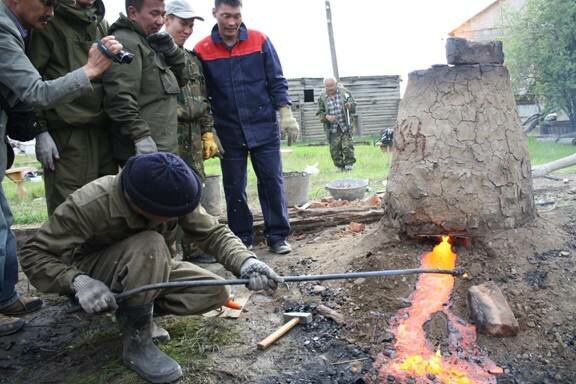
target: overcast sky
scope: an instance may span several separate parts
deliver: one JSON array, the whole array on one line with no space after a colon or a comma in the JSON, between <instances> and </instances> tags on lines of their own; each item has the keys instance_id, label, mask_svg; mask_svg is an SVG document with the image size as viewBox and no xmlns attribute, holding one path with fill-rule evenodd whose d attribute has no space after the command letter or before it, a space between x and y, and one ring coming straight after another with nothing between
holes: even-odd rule
<instances>
[{"instance_id":1,"label":"overcast sky","mask_svg":"<svg viewBox=\"0 0 576 384\"><path fill-rule=\"evenodd\" d=\"M408 71L428 68L431 64L446 63L444 46L447 33L493 2L491 0L331 0L337 54L340 76L373 75L401 75L405 82ZM304 77L324 77L332 75L332 70L326 22L324 0L243 0L243 20L249 28L257 29L269 36L280 56L285 76L289 78ZM191 0L196 11L205 18L205 22L197 21L193 34L186 45L191 48L202 38L208 35L215 21L211 13L213 0ZM107 7L107 18L111 23L116 20L119 12L124 12L124 0L103 0Z\"/></svg>"}]
</instances>

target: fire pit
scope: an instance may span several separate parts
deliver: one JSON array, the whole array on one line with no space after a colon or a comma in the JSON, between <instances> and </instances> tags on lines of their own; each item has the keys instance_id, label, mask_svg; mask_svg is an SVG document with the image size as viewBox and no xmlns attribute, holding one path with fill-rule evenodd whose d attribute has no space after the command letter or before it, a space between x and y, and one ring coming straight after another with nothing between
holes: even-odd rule
<instances>
[{"instance_id":1,"label":"fire pit","mask_svg":"<svg viewBox=\"0 0 576 384\"><path fill-rule=\"evenodd\" d=\"M331 196L337 199L353 201L354 200L358 200L363 198L367 187L370 181L366 179L342 179L340 180L335 180L327 184L325 188L330 192Z\"/></svg>"}]
</instances>

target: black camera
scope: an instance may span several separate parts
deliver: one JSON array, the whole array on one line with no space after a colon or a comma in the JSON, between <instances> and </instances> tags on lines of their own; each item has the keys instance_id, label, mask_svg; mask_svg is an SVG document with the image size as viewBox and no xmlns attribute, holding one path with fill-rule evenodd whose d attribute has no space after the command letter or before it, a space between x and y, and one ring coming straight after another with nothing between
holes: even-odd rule
<instances>
[{"instance_id":1,"label":"black camera","mask_svg":"<svg viewBox=\"0 0 576 384\"><path fill-rule=\"evenodd\" d=\"M98 41L97 45L100 51L113 61L113 62L121 64L130 64L134 58L134 54L130 52L123 50L115 54L110 51L102 42L103 41Z\"/></svg>"}]
</instances>

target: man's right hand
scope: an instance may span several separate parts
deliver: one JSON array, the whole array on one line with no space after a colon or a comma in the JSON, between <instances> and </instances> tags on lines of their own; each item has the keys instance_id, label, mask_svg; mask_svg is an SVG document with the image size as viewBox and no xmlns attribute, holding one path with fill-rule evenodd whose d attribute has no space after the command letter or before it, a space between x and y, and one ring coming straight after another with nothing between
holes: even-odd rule
<instances>
[{"instance_id":1,"label":"man's right hand","mask_svg":"<svg viewBox=\"0 0 576 384\"><path fill-rule=\"evenodd\" d=\"M87 77L91 80L97 77L107 70L112 64L112 60L99 50L96 43L91 45L91 47L88 53L88 62L83 67L86 73ZM115 54L121 51L123 48L122 44L117 41L114 36L106 36L101 39L101 41L111 53Z\"/></svg>"},{"instance_id":2,"label":"man's right hand","mask_svg":"<svg viewBox=\"0 0 576 384\"><path fill-rule=\"evenodd\" d=\"M152 138L152 137L148 135L143 137L135 142L135 146L136 154L138 155L143 154L147 154L157 152L157 146L155 142Z\"/></svg>"},{"instance_id":3,"label":"man's right hand","mask_svg":"<svg viewBox=\"0 0 576 384\"><path fill-rule=\"evenodd\" d=\"M87 275L77 275L72 282L72 287L75 292L75 296L84 311L90 314L108 311L112 311L118 308L114 295L104 283L98 280L92 278Z\"/></svg>"},{"instance_id":4,"label":"man's right hand","mask_svg":"<svg viewBox=\"0 0 576 384\"><path fill-rule=\"evenodd\" d=\"M326 115L325 119L331 123L335 123L337 121L337 117L333 115Z\"/></svg>"},{"instance_id":5,"label":"man's right hand","mask_svg":"<svg viewBox=\"0 0 576 384\"><path fill-rule=\"evenodd\" d=\"M178 47L171 35L165 31L161 31L147 36L146 38L150 45L152 49L158 53L164 54L166 58L170 58L176 54L178 50Z\"/></svg>"}]
</instances>

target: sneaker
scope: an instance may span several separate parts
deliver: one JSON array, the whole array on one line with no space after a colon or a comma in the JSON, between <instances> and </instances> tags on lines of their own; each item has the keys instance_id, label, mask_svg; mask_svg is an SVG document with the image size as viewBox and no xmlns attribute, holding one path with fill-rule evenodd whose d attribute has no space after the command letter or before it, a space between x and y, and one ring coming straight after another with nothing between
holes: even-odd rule
<instances>
[{"instance_id":1,"label":"sneaker","mask_svg":"<svg viewBox=\"0 0 576 384\"><path fill-rule=\"evenodd\" d=\"M290 253L292 250L291 246L284 240L276 243L268 247L270 252L282 255L285 254Z\"/></svg>"},{"instance_id":2,"label":"sneaker","mask_svg":"<svg viewBox=\"0 0 576 384\"><path fill-rule=\"evenodd\" d=\"M23 315L34 312L38 310L43 306L43 302L40 298L36 297L20 297L16 302L0 310L0 314L8 316L14 316Z\"/></svg>"},{"instance_id":3,"label":"sneaker","mask_svg":"<svg viewBox=\"0 0 576 384\"><path fill-rule=\"evenodd\" d=\"M4 336L12 334L17 332L21 330L25 325L25 321L19 318L15 317L11 317L0 314L0 336Z\"/></svg>"},{"instance_id":4,"label":"sneaker","mask_svg":"<svg viewBox=\"0 0 576 384\"><path fill-rule=\"evenodd\" d=\"M348 171L346 172L352 171L353 167L352 163L344 166L344 171Z\"/></svg>"}]
</instances>

